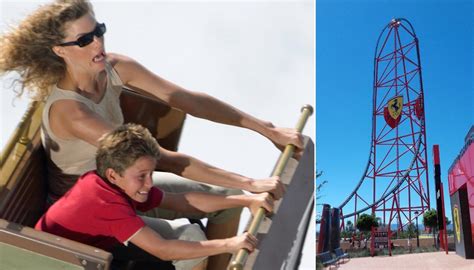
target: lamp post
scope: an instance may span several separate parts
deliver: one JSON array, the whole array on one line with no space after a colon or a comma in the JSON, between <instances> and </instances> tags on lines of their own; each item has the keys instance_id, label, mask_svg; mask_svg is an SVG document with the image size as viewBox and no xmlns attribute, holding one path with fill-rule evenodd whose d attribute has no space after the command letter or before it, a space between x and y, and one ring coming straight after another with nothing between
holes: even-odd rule
<instances>
[{"instance_id":1,"label":"lamp post","mask_svg":"<svg viewBox=\"0 0 474 270\"><path fill-rule=\"evenodd\" d=\"M414 213L416 216L416 230L417 244L418 249L419 247L419 233L418 220L418 216L419 212L417 211L414 212Z\"/></svg>"}]
</instances>

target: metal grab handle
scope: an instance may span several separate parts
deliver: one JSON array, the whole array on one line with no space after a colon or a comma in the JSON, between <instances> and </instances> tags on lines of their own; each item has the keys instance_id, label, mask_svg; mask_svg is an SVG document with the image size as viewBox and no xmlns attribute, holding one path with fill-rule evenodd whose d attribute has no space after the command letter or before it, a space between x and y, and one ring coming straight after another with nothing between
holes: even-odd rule
<instances>
[{"instance_id":1,"label":"metal grab handle","mask_svg":"<svg viewBox=\"0 0 474 270\"><path fill-rule=\"evenodd\" d=\"M290 157L292 156L295 149L295 146L291 144L288 144L278 159L277 164L271 176L280 176L285 168ZM242 270L244 265L247 260L248 254L248 250L244 249L240 249L237 254L234 260L230 264L228 270ZM298 132L302 131L309 117L313 112L313 107L307 104L301 108L301 114L297 124L295 128ZM248 232L255 236L263 219L265 215L265 209L261 207L257 212L252 221L249 227Z\"/></svg>"}]
</instances>

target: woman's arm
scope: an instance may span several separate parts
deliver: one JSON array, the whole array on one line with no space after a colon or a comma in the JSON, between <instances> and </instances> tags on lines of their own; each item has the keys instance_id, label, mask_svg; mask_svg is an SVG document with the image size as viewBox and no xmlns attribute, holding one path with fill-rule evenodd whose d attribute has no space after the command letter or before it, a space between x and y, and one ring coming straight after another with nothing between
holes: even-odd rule
<instances>
[{"instance_id":1,"label":"woman's arm","mask_svg":"<svg viewBox=\"0 0 474 270\"><path fill-rule=\"evenodd\" d=\"M153 255L163 260L175 260L190 259L210 256L223 253L231 253L242 248L244 248L252 252L257 244L257 239L249 233L245 233L241 235L232 238L194 242L190 241L176 240L167 240L161 237L158 232L155 231L147 226L145 226L130 240L133 244Z\"/></svg>"},{"instance_id":2,"label":"woman's arm","mask_svg":"<svg viewBox=\"0 0 474 270\"><path fill-rule=\"evenodd\" d=\"M180 212L201 212L208 213L220 210L238 207L248 207L253 215L257 214L258 209L262 207L270 213L273 211L273 199L269 198L267 193L248 195L232 195L226 196L197 192L189 192L185 193L166 193L159 207L161 208L168 209Z\"/></svg>"},{"instance_id":3,"label":"woman's arm","mask_svg":"<svg viewBox=\"0 0 474 270\"><path fill-rule=\"evenodd\" d=\"M112 63L125 84L135 89L140 89L151 94L172 106L196 117L207 119L216 122L239 127L243 127L257 132L271 140L277 147L281 149L288 144L294 144L300 151L303 147L303 136L294 129L276 127L270 122L261 120L211 96L201 92L196 92L187 90L160 77L150 71L133 59L123 56L115 54L109 54Z\"/></svg>"}]
</instances>

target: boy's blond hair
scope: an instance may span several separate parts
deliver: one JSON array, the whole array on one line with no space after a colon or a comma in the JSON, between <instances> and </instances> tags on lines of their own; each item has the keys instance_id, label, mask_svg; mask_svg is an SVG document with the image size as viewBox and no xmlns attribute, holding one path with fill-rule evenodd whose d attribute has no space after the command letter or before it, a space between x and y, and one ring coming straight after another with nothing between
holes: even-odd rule
<instances>
[{"instance_id":1,"label":"boy's blond hair","mask_svg":"<svg viewBox=\"0 0 474 270\"><path fill-rule=\"evenodd\" d=\"M102 136L99 140L99 146L96 155L97 172L101 177L105 179L105 172L109 167L121 175L126 169L134 164L140 157L148 156L158 160L160 156L159 146L156 140L147 129L140 125L136 124L126 124L119 127L113 131Z\"/></svg>"}]
</instances>

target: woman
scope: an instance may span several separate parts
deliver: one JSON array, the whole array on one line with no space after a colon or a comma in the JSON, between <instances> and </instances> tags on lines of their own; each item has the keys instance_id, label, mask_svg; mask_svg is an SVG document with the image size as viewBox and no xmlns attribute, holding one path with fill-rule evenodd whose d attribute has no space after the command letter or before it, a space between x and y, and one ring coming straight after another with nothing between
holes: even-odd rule
<instances>
[{"instance_id":1,"label":"woman","mask_svg":"<svg viewBox=\"0 0 474 270\"><path fill-rule=\"evenodd\" d=\"M74 1L57 1L39 9L24 20L18 28L0 37L0 74L14 70L20 72L22 87L34 93L37 98L46 101L43 117L43 142L50 161L48 167L51 199L56 199L67 191L74 183L77 176L87 171L95 169L94 156L99 138L123 122L122 114L118 99L123 85L151 94L172 106L194 116L217 122L247 128L255 131L270 139L279 149L290 142L301 149L302 145L302 136L293 130L275 127L269 122L262 121L205 94L186 90L154 74L134 60L125 56L105 52L104 43L105 25L97 22L90 4L83 0ZM255 180L216 168L183 154L160 149L162 153L159 170L167 171L204 183L253 192L271 192L276 199L280 198L285 189L277 177ZM210 217L206 234L209 239L222 238L235 235L238 225L240 210L234 210L215 213ZM199 184L185 180L172 180L158 186L164 190L175 191L205 190L211 192L230 194L238 191ZM222 269L228 258L212 260L209 263L210 268ZM178 213L166 213L170 219L182 216ZM165 213L148 213L146 214L163 217ZM160 184L165 181L157 174L153 176L160 179Z\"/></svg>"}]
</instances>

